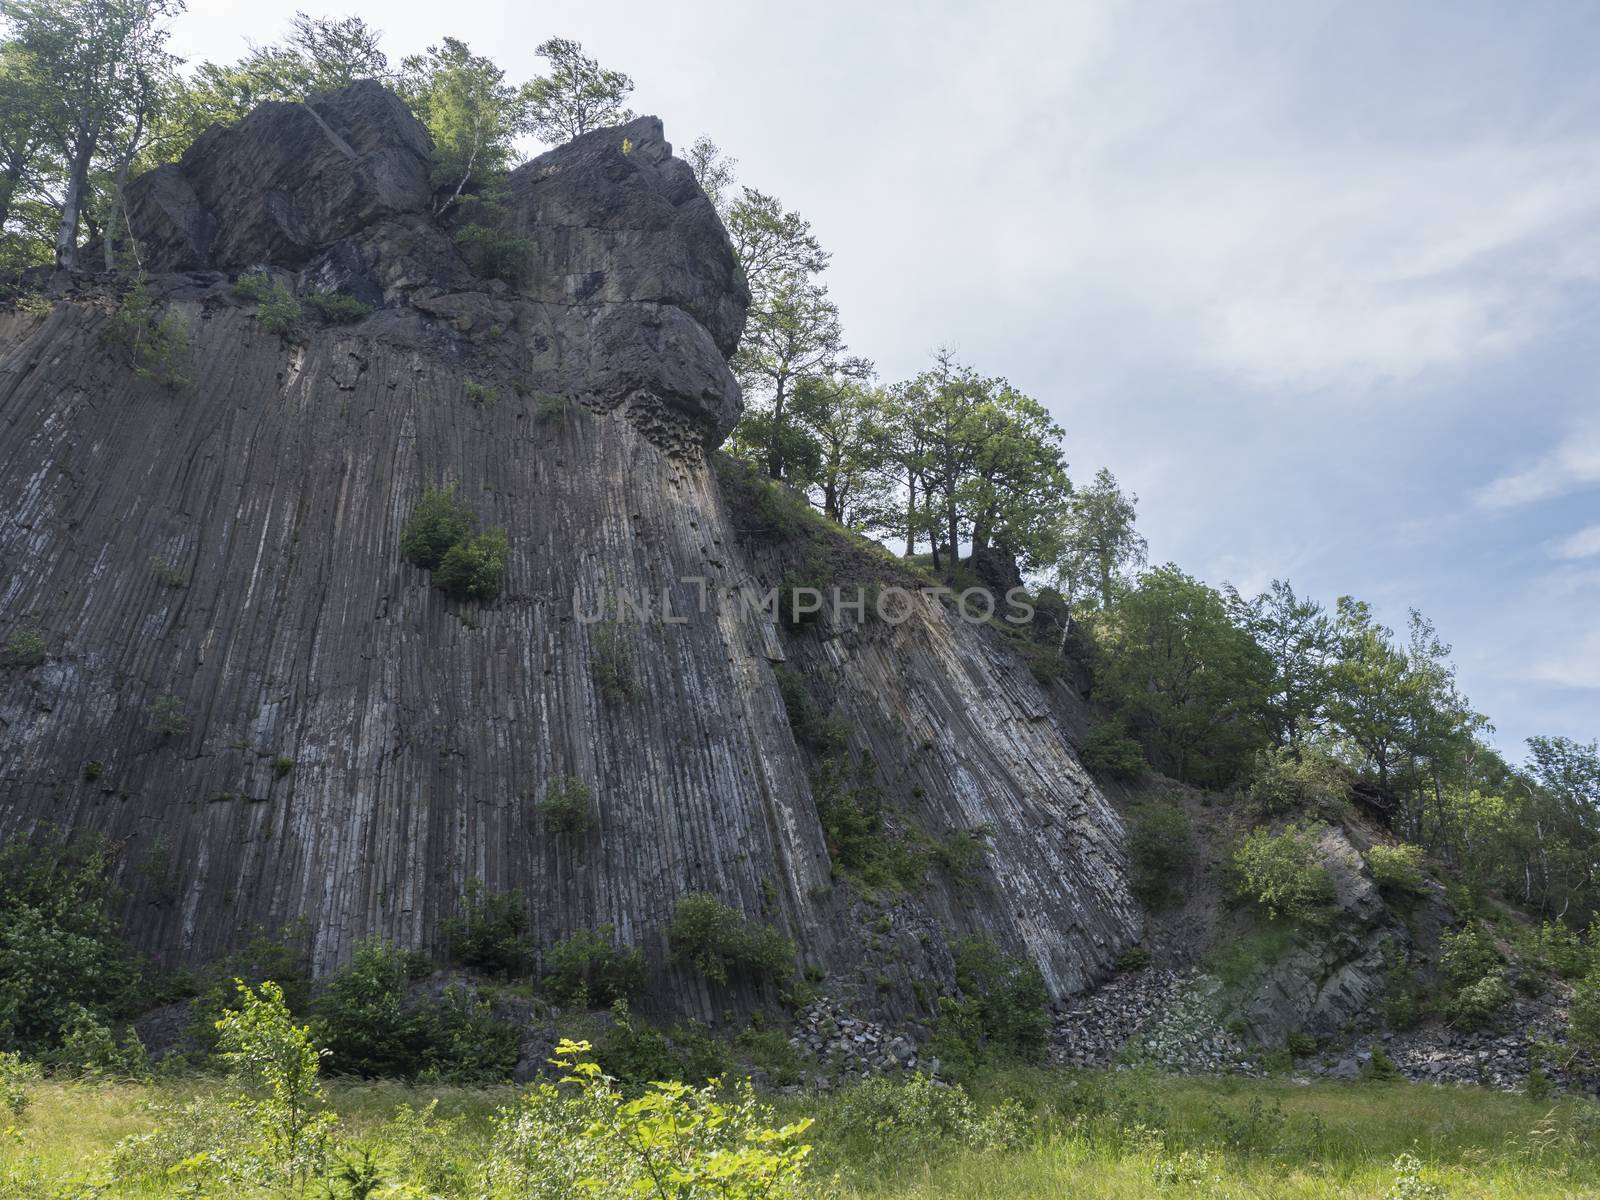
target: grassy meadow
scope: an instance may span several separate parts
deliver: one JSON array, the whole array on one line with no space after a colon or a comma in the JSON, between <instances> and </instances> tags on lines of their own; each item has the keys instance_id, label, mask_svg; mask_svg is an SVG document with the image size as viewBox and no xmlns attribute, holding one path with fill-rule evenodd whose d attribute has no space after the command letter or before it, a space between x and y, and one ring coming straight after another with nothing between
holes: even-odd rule
<instances>
[{"instance_id":1,"label":"grassy meadow","mask_svg":"<svg viewBox=\"0 0 1600 1200\"><path fill-rule=\"evenodd\" d=\"M838 1200L944 1200L1177 1196L1409 1198L1424 1197L1544 1198L1600 1196L1600 1109L1577 1100L1532 1101L1524 1096L1400 1083L1177 1078L1131 1071L1067 1073L1023 1070L988 1076L972 1083L972 1112L984 1114L983 1127L957 1128L940 1112L866 1104L849 1096L784 1098L776 1104L778 1122L815 1117L804 1138L813 1146L801 1195ZM140 1157L155 1160L136 1140L186 1108L226 1109L223 1081L194 1077L144 1084L43 1082L0 1141L0 1198L226 1196L285 1194L281 1186L214 1186L174 1169L136 1177ZM490 1184L486 1166L496 1153L494 1113L516 1101L515 1089L464 1089L331 1081L327 1100L339 1118L329 1170L303 1189L308 1196L472 1197L513 1194ZM339 1165L369 1160L368 1193L341 1177Z\"/></svg>"}]
</instances>

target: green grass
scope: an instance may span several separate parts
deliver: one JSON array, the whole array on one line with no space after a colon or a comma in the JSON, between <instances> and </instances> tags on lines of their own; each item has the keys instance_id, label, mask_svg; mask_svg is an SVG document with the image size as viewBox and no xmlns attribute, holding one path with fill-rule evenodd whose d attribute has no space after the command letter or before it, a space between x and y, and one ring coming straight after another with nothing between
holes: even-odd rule
<instances>
[{"instance_id":1,"label":"green grass","mask_svg":"<svg viewBox=\"0 0 1600 1200\"><path fill-rule=\"evenodd\" d=\"M841 1099L809 1096L781 1100L781 1117L815 1116L814 1195L842 1200L943 1200L1181 1196L1380 1198L1390 1195L1399 1155L1412 1154L1422 1163L1421 1180L1441 1188L1411 1195L1526 1198L1589 1196L1600 1190L1600 1145L1593 1136L1595 1107L1578 1101L1542 1102L1482 1090L1368 1083L1298 1085L1288 1080L1200 1079L1122 1073L1021 1070L981 1078L971 1089L982 1107L1013 1099L1027 1111L1023 1146L1007 1150L964 1149L924 1134L915 1152L895 1152L894 1136L845 1124ZM221 1092L220 1082L197 1077L143 1085L45 1083L10 1133L0 1130L0 1196L7 1170L31 1158L48 1190L28 1195L80 1195L85 1180L105 1184L104 1161L117 1140L152 1128L154 1107ZM514 1096L513 1088L463 1089L333 1081L329 1095L340 1116L340 1145L370 1144L401 1103L419 1107L437 1097L439 1118L463 1118L449 1145L470 1181L488 1148L491 1115ZM150 1198L181 1194L171 1182L130 1188L112 1183L96 1195ZM1158 1174L1186 1168L1192 1181L1157 1185Z\"/></svg>"}]
</instances>

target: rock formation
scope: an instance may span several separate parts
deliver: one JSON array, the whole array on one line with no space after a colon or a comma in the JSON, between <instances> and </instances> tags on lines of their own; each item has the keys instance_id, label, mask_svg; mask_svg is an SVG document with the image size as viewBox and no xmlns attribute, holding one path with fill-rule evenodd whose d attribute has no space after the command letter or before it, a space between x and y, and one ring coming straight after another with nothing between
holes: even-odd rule
<instances>
[{"instance_id":1,"label":"rock formation","mask_svg":"<svg viewBox=\"0 0 1600 1200\"><path fill-rule=\"evenodd\" d=\"M270 104L129 186L131 223L152 294L188 317L195 383L181 394L136 378L109 331L127 276L50 276L50 314L0 308L0 643L22 628L45 637L43 662L0 665L0 837L56 828L118 842L132 936L166 963L209 959L260 928L306 918L319 971L336 965L370 934L431 946L469 879L525 892L542 941L602 923L647 949L662 1001L686 1013L719 1013L730 997L668 963L663 930L680 895L702 889L779 926L840 990L902 1015L929 1011L925 983L951 982L950 933L981 931L1037 961L1058 998L1087 986L1138 933L1114 813L1077 763L1039 687L1003 636L925 598L902 625L848 618L785 631L756 602L782 576L789 551L781 540L752 538L710 456L742 409L728 360L749 298L716 213L651 117L586 135L517 169L497 215L435 217L426 134L395 96L367 82L302 104ZM992 850L971 879L875 900L836 882L812 794L813 758L792 732L773 664L782 659L848 727L851 747L872 753L893 819L930 837L983 827ZM451 479L512 550L503 593L486 604L449 599L398 554L399 533L424 486ZM266 331L230 284L245 269L268 269L302 293L335 288L374 307L350 326L304 321L290 338ZM514 283L478 275L452 233L473 218L532 245ZM572 776L592 789L596 823L587 833L552 830L537 806L549 783ZM656 620L583 623L615 596L653 597Z\"/></svg>"}]
</instances>

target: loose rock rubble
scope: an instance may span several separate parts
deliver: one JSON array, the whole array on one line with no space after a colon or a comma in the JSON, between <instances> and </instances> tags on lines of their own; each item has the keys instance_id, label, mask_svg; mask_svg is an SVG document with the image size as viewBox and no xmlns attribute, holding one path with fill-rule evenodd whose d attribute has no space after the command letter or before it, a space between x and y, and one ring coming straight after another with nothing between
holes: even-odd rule
<instances>
[{"instance_id":1,"label":"loose rock rubble","mask_svg":"<svg viewBox=\"0 0 1600 1200\"><path fill-rule=\"evenodd\" d=\"M1052 1061L1060 1066L1103 1066L1114 1062L1125 1043L1178 995L1189 976L1166 970L1147 969L1121 974L1093 992L1074 999L1073 1006L1056 1016L1052 1033Z\"/></svg>"},{"instance_id":2,"label":"loose rock rubble","mask_svg":"<svg viewBox=\"0 0 1600 1200\"><path fill-rule=\"evenodd\" d=\"M881 1025L853 1017L831 1000L821 997L800 1011L790 1044L803 1055L810 1055L821 1065L832 1068L843 1077L860 1077L900 1070L938 1074L940 1067L938 1058L921 1056L915 1043L908 1035L890 1033Z\"/></svg>"}]
</instances>

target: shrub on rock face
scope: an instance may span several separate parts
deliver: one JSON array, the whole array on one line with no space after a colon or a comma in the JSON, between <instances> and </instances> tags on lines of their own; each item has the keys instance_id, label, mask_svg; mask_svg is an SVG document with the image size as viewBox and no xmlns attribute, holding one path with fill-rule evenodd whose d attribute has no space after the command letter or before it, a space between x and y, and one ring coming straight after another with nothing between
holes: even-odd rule
<instances>
[{"instance_id":1,"label":"shrub on rock face","mask_svg":"<svg viewBox=\"0 0 1600 1200\"><path fill-rule=\"evenodd\" d=\"M1084 766L1094 775L1126 781L1136 780L1147 772L1148 766L1143 749L1117 722L1108 721L1095 725L1084 737L1079 748L1079 756Z\"/></svg>"},{"instance_id":2,"label":"shrub on rock face","mask_svg":"<svg viewBox=\"0 0 1600 1200\"><path fill-rule=\"evenodd\" d=\"M470 599L485 600L493 598L498 592L508 565L508 542L503 530L489 530L458 542L449 549L434 574L434 583L450 595Z\"/></svg>"},{"instance_id":3,"label":"shrub on rock face","mask_svg":"<svg viewBox=\"0 0 1600 1200\"><path fill-rule=\"evenodd\" d=\"M478 274L503 280L514 285L518 283L526 273L535 247L531 239L521 235L505 233L481 224L467 224L455 233L455 240Z\"/></svg>"},{"instance_id":4,"label":"shrub on rock face","mask_svg":"<svg viewBox=\"0 0 1600 1200\"><path fill-rule=\"evenodd\" d=\"M1420 892L1424 886L1421 847L1408 843L1399 843L1392 845L1377 844L1371 847L1366 854L1367 864L1373 880L1379 887L1393 891Z\"/></svg>"},{"instance_id":5,"label":"shrub on rock face","mask_svg":"<svg viewBox=\"0 0 1600 1200\"><path fill-rule=\"evenodd\" d=\"M458 964L502 976L515 975L526 967L532 952L528 936L530 921L527 901L521 890L498 894L489 893L480 879L466 882L462 903L462 915L445 920L442 927L452 960Z\"/></svg>"},{"instance_id":6,"label":"shrub on rock face","mask_svg":"<svg viewBox=\"0 0 1600 1200\"><path fill-rule=\"evenodd\" d=\"M1445 933L1441 939L1440 969L1445 985L1439 1004L1440 1013L1450 1024L1466 1028L1475 1028L1487 1023L1512 997L1500 954L1487 936L1474 924L1459 931Z\"/></svg>"},{"instance_id":7,"label":"shrub on rock face","mask_svg":"<svg viewBox=\"0 0 1600 1200\"><path fill-rule=\"evenodd\" d=\"M940 1014L933 1045L941 1059L968 1071L982 1059L1030 1063L1041 1059L1049 1026L1048 997L1040 970L1031 962L1005 954L995 943L983 937L954 939L951 946L960 998L940 998Z\"/></svg>"},{"instance_id":8,"label":"shrub on rock face","mask_svg":"<svg viewBox=\"0 0 1600 1200\"><path fill-rule=\"evenodd\" d=\"M670 952L674 961L690 966L713 983L727 983L732 977L780 981L791 973L795 954L794 945L771 926L751 920L709 894L697 893L683 897L676 906L668 932Z\"/></svg>"},{"instance_id":9,"label":"shrub on rock face","mask_svg":"<svg viewBox=\"0 0 1600 1200\"><path fill-rule=\"evenodd\" d=\"M241 297L255 301L257 305L256 319L268 331L282 336L290 332L301 315L300 305L292 289L267 272L263 271L243 275L234 283L234 292Z\"/></svg>"},{"instance_id":10,"label":"shrub on rock face","mask_svg":"<svg viewBox=\"0 0 1600 1200\"><path fill-rule=\"evenodd\" d=\"M1234 885L1237 894L1263 907L1272 918L1285 915L1303 919L1320 915L1335 897L1333 877L1322 863L1316 845L1315 829L1294 823L1276 835L1265 829L1253 830L1233 855Z\"/></svg>"},{"instance_id":11,"label":"shrub on rock face","mask_svg":"<svg viewBox=\"0 0 1600 1200\"><path fill-rule=\"evenodd\" d=\"M1178 806L1168 803L1155 803L1142 808L1130 818L1127 845L1131 862L1133 890L1147 906L1158 907L1171 895L1189 868L1194 856L1192 829L1188 815Z\"/></svg>"},{"instance_id":12,"label":"shrub on rock face","mask_svg":"<svg viewBox=\"0 0 1600 1200\"><path fill-rule=\"evenodd\" d=\"M128 352L130 364L138 378L178 392L186 391L192 384L193 364L189 322L183 310L173 305L163 309L151 298L143 277L135 280L112 319L112 337Z\"/></svg>"},{"instance_id":13,"label":"shrub on rock face","mask_svg":"<svg viewBox=\"0 0 1600 1200\"><path fill-rule=\"evenodd\" d=\"M400 546L403 557L414 565L430 570L437 569L450 549L470 535L475 523L475 516L469 504L458 496L455 484L441 488L427 487L402 532Z\"/></svg>"},{"instance_id":14,"label":"shrub on rock face","mask_svg":"<svg viewBox=\"0 0 1600 1200\"><path fill-rule=\"evenodd\" d=\"M594 816L593 794L590 788L575 777L568 776L553 781L548 785L538 810L547 828L552 832L575 835L587 832L593 824Z\"/></svg>"},{"instance_id":15,"label":"shrub on rock face","mask_svg":"<svg viewBox=\"0 0 1600 1200\"><path fill-rule=\"evenodd\" d=\"M1295 812L1328 813L1339 805L1349 793L1349 779L1344 767L1315 746L1285 746L1262 750L1256 757L1253 775L1245 790L1245 799L1254 812L1262 816L1277 816Z\"/></svg>"},{"instance_id":16,"label":"shrub on rock face","mask_svg":"<svg viewBox=\"0 0 1600 1200\"><path fill-rule=\"evenodd\" d=\"M595 929L580 929L551 948L546 958L551 970L545 980L547 989L558 1003L571 1006L611 1006L617 1002L630 1000L642 992L645 981L645 963L642 949L618 945L611 924Z\"/></svg>"}]
</instances>

